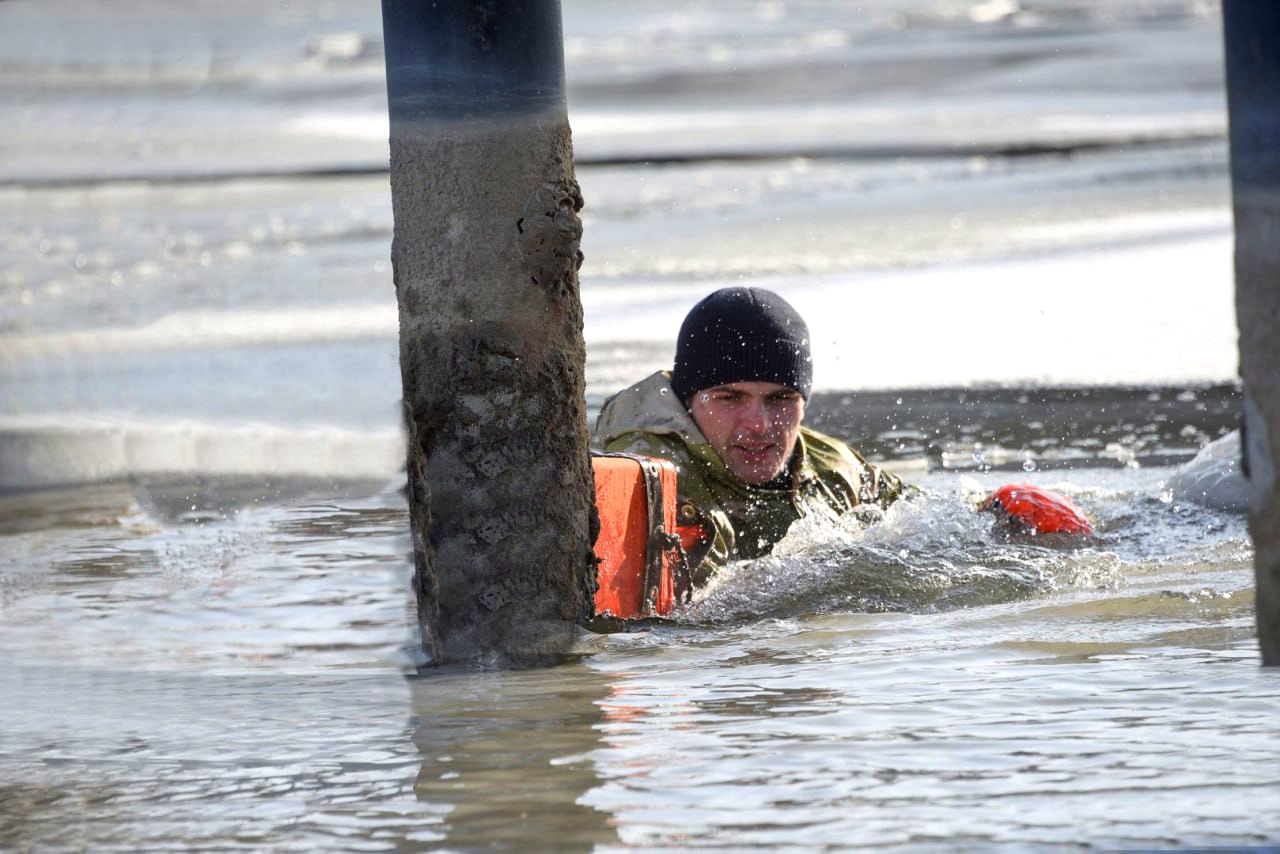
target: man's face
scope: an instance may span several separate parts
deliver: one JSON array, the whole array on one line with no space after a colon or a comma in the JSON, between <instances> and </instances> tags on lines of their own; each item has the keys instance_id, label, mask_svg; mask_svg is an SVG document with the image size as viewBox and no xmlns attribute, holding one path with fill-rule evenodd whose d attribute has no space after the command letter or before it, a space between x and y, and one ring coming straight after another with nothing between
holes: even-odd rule
<instances>
[{"instance_id":1,"label":"man's face","mask_svg":"<svg viewBox=\"0 0 1280 854\"><path fill-rule=\"evenodd\" d=\"M804 398L795 390L777 383L761 382L739 382L710 388L696 393L689 406L694 421L728 469L744 483L756 485L771 481L781 473L790 459L797 442L805 405Z\"/></svg>"}]
</instances>

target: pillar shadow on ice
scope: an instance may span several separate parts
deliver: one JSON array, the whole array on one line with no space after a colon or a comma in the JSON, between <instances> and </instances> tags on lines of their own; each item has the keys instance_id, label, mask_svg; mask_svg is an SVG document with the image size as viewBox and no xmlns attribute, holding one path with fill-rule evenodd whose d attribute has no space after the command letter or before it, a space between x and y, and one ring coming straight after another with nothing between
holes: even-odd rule
<instances>
[{"instance_id":1,"label":"pillar shadow on ice","mask_svg":"<svg viewBox=\"0 0 1280 854\"><path fill-rule=\"evenodd\" d=\"M390 132L391 185L395 228L392 255L400 321L400 355L407 431L410 516L414 537L416 593L424 647L432 662L486 658L529 665L554 660L576 639L578 622L590 614L594 582L590 530L592 486L584 396L582 314L578 285L581 195L574 174L564 91L563 50L559 3L554 0L489 0L477 3L421 3L410 0L382 0Z\"/></svg>"},{"instance_id":2,"label":"pillar shadow on ice","mask_svg":"<svg viewBox=\"0 0 1280 854\"><path fill-rule=\"evenodd\" d=\"M1240 370L1244 385L1243 462L1250 484L1250 530L1255 549L1257 623L1263 663L1280 666L1280 490L1276 478L1276 455L1280 448L1280 258L1280 4L1266 0L1225 0L1223 6L1235 236L1236 303L1240 353Z\"/></svg>"}]
</instances>

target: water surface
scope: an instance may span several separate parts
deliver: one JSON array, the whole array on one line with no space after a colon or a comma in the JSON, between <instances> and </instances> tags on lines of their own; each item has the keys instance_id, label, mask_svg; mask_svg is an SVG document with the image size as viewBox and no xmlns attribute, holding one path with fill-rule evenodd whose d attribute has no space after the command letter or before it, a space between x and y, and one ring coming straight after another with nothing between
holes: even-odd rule
<instances>
[{"instance_id":1,"label":"water surface","mask_svg":"<svg viewBox=\"0 0 1280 854\"><path fill-rule=\"evenodd\" d=\"M399 417L380 25L377 3L304 0L265 10L258 4L4 0L0 5L0 664L0 848L457 850L749 848L939 850L1243 847L1280 845L1277 676L1261 669L1253 633L1252 552L1241 514L1209 507L1177 470L1236 423L1238 400L1218 7L1208 2L890 0L862 3L564 1L570 104L586 206L583 279L589 404L668 362L677 321L709 289L745 281L778 289L810 318L818 361L812 422L900 470L923 491L873 523L797 529L772 557L735 567L675 621L608 636L583 635L574 660L546 671L447 668L417 676ZM1093 518L1098 534L1085 542L1015 537L972 507L995 484L1026 479L1066 492Z\"/></svg>"}]
</instances>

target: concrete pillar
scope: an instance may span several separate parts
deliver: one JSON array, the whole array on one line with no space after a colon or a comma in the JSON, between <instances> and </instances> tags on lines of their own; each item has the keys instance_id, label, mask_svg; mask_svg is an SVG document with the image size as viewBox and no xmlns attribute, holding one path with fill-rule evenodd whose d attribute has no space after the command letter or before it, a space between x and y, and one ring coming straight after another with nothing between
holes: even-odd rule
<instances>
[{"instance_id":1,"label":"concrete pillar","mask_svg":"<svg viewBox=\"0 0 1280 854\"><path fill-rule=\"evenodd\" d=\"M418 0L382 0L390 118L391 184L395 228L392 256L400 319L400 353L408 446L409 503L415 555L415 589L424 646L433 663L484 658L521 665L554 661L576 639L576 623L590 614L594 581L589 522L593 496L584 395L585 354L578 283L581 196L574 174L565 100L560 10L558 0L487 0L429 3Z\"/></svg>"},{"instance_id":2,"label":"concrete pillar","mask_svg":"<svg viewBox=\"0 0 1280 854\"><path fill-rule=\"evenodd\" d=\"M1224 0L1223 7L1230 132L1230 148L1236 240L1236 303L1240 339L1240 368L1245 390L1243 428L1244 464L1251 490L1250 531L1256 549L1257 621L1263 664L1280 666L1280 489L1276 480L1277 454L1280 450L1280 3L1273 0Z\"/></svg>"}]
</instances>

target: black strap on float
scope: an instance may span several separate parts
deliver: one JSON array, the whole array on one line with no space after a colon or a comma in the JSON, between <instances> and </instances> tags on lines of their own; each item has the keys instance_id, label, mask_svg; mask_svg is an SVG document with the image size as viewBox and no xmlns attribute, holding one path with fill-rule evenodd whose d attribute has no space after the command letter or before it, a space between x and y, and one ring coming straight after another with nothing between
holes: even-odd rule
<instances>
[{"instance_id":1,"label":"black strap on float","mask_svg":"<svg viewBox=\"0 0 1280 854\"><path fill-rule=\"evenodd\" d=\"M593 452L592 456L625 458L637 462L640 466L645 486L647 526L648 536L646 542L643 585L644 595L642 613L654 616L661 577L663 556L670 552L672 556L673 579L677 601L688 602L692 591L692 574L679 537L675 532L667 532L662 514L665 496L658 460L643 455L625 452Z\"/></svg>"}]
</instances>

